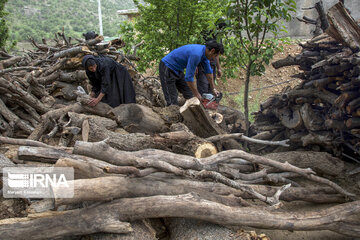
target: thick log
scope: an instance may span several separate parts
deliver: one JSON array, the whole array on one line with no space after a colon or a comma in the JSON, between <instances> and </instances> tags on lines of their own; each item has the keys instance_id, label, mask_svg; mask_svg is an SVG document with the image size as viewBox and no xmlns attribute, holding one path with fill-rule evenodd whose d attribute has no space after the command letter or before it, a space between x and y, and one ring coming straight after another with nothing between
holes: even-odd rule
<instances>
[{"instance_id":1,"label":"thick log","mask_svg":"<svg viewBox=\"0 0 360 240\"><path fill-rule=\"evenodd\" d=\"M81 82L87 79L87 78L86 74L84 70L76 70L78 71L70 72L60 72L58 80L64 82L73 83L77 82Z\"/></svg>"},{"instance_id":2,"label":"thick log","mask_svg":"<svg viewBox=\"0 0 360 240\"><path fill-rule=\"evenodd\" d=\"M76 181L69 182L69 185L74 187L74 198L61 198L61 192L64 190L60 187L53 187L52 190L54 194L54 206L57 207L61 205L66 205L88 201L104 201L110 199L134 197L140 197L160 195L175 195L184 194L192 192L196 192L202 198L211 201L220 203L229 206L239 206L246 203L240 199L242 198L230 197L226 197L202 190L202 189L180 184L175 185L170 183L148 179L143 179L119 177L103 177L99 178L75 180Z\"/></svg>"},{"instance_id":3,"label":"thick log","mask_svg":"<svg viewBox=\"0 0 360 240\"><path fill-rule=\"evenodd\" d=\"M131 151L135 151L150 148L160 149L185 154L199 158L210 156L217 153L216 147L210 142L200 138L188 131L181 131L162 133L151 135L147 135L142 133L124 134L117 133L106 129L102 126L97 124L90 119L88 120L89 130L88 140L92 142L101 141L107 139L106 142L113 147L120 150Z\"/></svg>"},{"instance_id":4,"label":"thick log","mask_svg":"<svg viewBox=\"0 0 360 240\"><path fill-rule=\"evenodd\" d=\"M323 130L324 128L324 120L319 113L314 112L310 104L306 103L300 108L301 117L304 123L304 126L310 131L316 131Z\"/></svg>"},{"instance_id":5,"label":"thick log","mask_svg":"<svg viewBox=\"0 0 360 240\"><path fill-rule=\"evenodd\" d=\"M57 167L70 167L74 168L74 179L83 179L104 177L115 176L119 177L128 175L142 177L144 170L140 170L134 167L124 166L117 166L109 163L83 156L79 155L70 154L66 155L66 153L60 153L55 157L58 158L55 165Z\"/></svg>"},{"instance_id":6,"label":"thick log","mask_svg":"<svg viewBox=\"0 0 360 240\"><path fill-rule=\"evenodd\" d=\"M329 9L327 14L329 23L330 25L326 32L327 33L338 41L356 51L360 48L360 27L354 19L345 8L343 3L339 2Z\"/></svg>"},{"instance_id":7,"label":"thick log","mask_svg":"<svg viewBox=\"0 0 360 240\"><path fill-rule=\"evenodd\" d=\"M289 55L284 59L281 59L276 61L272 63L272 66L276 69L286 66L298 65L300 64L298 60L297 58L296 60L296 57Z\"/></svg>"},{"instance_id":8,"label":"thick log","mask_svg":"<svg viewBox=\"0 0 360 240\"><path fill-rule=\"evenodd\" d=\"M271 166L284 171L295 172L305 177L310 180L331 186L340 193L350 197L356 196L355 195L343 189L336 184L326 179L313 175L314 172L310 169L302 169L294 166L288 163L284 164L259 156L252 155L240 150L230 150L219 153L209 157L199 159L183 155L171 153L165 151L152 149L135 152L129 152L117 151L104 143L105 142L93 143L82 142L76 141L74 148L74 153L97 158L116 165L122 165L140 167L152 167L161 169L166 172L170 172L179 175L187 174L178 167L185 169L210 170L208 171L196 173L203 178L209 177L238 188L241 186L232 181L221 176L217 173L212 171L217 170L219 163L235 158L245 159L251 162ZM144 157L145 153L146 159Z\"/></svg>"},{"instance_id":9,"label":"thick log","mask_svg":"<svg viewBox=\"0 0 360 240\"><path fill-rule=\"evenodd\" d=\"M64 151L64 150L46 147L36 147L24 146L20 146L18 150L18 160L34 161L48 163L56 163L57 160L61 157L69 157L69 152Z\"/></svg>"},{"instance_id":10,"label":"thick log","mask_svg":"<svg viewBox=\"0 0 360 240\"><path fill-rule=\"evenodd\" d=\"M184 123L189 127L189 129L197 135L204 138L224 133L216 123L212 120L203 107L198 99L194 97L186 101L186 103L180 108L180 112L184 119Z\"/></svg>"},{"instance_id":11,"label":"thick log","mask_svg":"<svg viewBox=\"0 0 360 240\"><path fill-rule=\"evenodd\" d=\"M15 84L0 77L0 86L4 87L4 88L8 89L14 93L18 94L22 99L24 101L32 107L41 113L44 113L48 111L50 109L47 107L34 96L23 89L19 85L15 85Z\"/></svg>"},{"instance_id":12,"label":"thick log","mask_svg":"<svg viewBox=\"0 0 360 240\"><path fill-rule=\"evenodd\" d=\"M58 236L56 233L60 230L64 231L63 235L69 234L68 228L72 230L76 227L77 231L85 231L83 228L78 227L80 223L87 223L86 231L94 225L89 220L99 219L106 226L98 227L99 231L110 232L109 225L112 226L111 230L115 231L114 226L120 226L124 223L118 221L130 221L147 218L172 217L178 217L191 218L208 221L222 225L245 226L260 228L291 230L329 230L350 236L357 237L360 233L360 222L358 218L360 211L360 201L342 204L324 210L310 211L304 213L292 212L269 211L264 209L258 209L250 207L231 207L201 199L193 194L175 196L159 196L140 198L120 199L88 209L75 210L68 212L63 212L61 215L49 216L31 220L25 218L21 221L8 223L3 220L0 223L0 237L4 239L23 239L23 236L31 236L35 239L41 239ZM352 218L351 222L347 221ZM74 235L74 231L70 232Z\"/></svg>"},{"instance_id":13,"label":"thick log","mask_svg":"<svg viewBox=\"0 0 360 240\"><path fill-rule=\"evenodd\" d=\"M84 46L77 46L79 47L74 47L60 51L55 52L53 56L50 58L54 59L66 57L71 57L75 56L80 53L85 54L92 54L88 47Z\"/></svg>"},{"instance_id":14,"label":"thick log","mask_svg":"<svg viewBox=\"0 0 360 240\"><path fill-rule=\"evenodd\" d=\"M0 61L0 70L5 69L3 68L7 68L17 63L23 59L23 57L19 56L16 56L9 58L5 60Z\"/></svg>"},{"instance_id":15,"label":"thick log","mask_svg":"<svg viewBox=\"0 0 360 240\"><path fill-rule=\"evenodd\" d=\"M332 147L333 146L333 142L334 136L329 132L328 131L324 132L310 133L305 136L301 137L302 144L303 146L307 146L313 144L317 145L328 146Z\"/></svg>"},{"instance_id":16,"label":"thick log","mask_svg":"<svg viewBox=\"0 0 360 240\"><path fill-rule=\"evenodd\" d=\"M153 133L164 132L168 130L167 126L161 117L150 108L137 104L134 103L130 104L123 104L111 110L112 114L114 114L117 119L119 123L126 131L134 133Z\"/></svg>"},{"instance_id":17,"label":"thick log","mask_svg":"<svg viewBox=\"0 0 360 240\"><path fill-rule=\"evenodd\" d=\"M13 221L7 219L0 221L0 237L3 239L24 240L29 238L34 240L45 239L54 239L65 236L84 235L100 232L111 233L128 233L133 231L129 223L120 221L117 216L108 212L99 217L99 209L95 208L87 208L81 212L77 210L66 212L52 212L34 215L29 218L17 218ZM36 222L36 226L31 227L31 219ZM83 214L80 216L76 214ZM99 219L95 221L94 219Z\"/></svg>"},{"instance_id":18,"label":"thick log","mask_svg":"<svg viewBox=\"0 0 360 240\"><path fill-rule=\"evenodd\" d=\"M71 126L82 127L85 120L92 122L92 124L95 124L103 127L109 130L115 130L118 126L117 122L114 120L107 118L99 116L93 115L82 114L74 112L68 112L67 115L71 124Z\"/></svg>"},{"instance_id":19,"label":"thick log","mask_svg":"<svg viewBox=\"0 0 360 240\"><path fill-rule=\"evenodd\" d=\"M180 107L176 105L169 105L171 106L163 107L152 107L152 108L156 113L160 115L160 117L164 120L166 124L170 124L179 123L183 121L183 119L179 111L179 109Z\"/></svg>"},{"instance_id":20,"label":"thick log","mask_svg":"<svg viewBox=\"0 0 360 240\"><path fill-rule=\"evenodd\" d=\"M77 90L77 86L67 83L58 81L54 81L52 85L52 91L55 91L51 94L55 97L62 97L67 100L74 100L77 98L77 94L75 93Z\"/></svg>"},{"instance_id":21,"label":"thick log","mask_svg":"<svg viewBox=\"0 0 360 240\"><path fill-rule=\"evenodd\" d=\"M303 127L303 121L301 117L299 109L292 109L286 108L280 110L279 113L275 114L280 119L282 124L286 127L290 129L299 129Z\"/></svg>"}]
</instances>

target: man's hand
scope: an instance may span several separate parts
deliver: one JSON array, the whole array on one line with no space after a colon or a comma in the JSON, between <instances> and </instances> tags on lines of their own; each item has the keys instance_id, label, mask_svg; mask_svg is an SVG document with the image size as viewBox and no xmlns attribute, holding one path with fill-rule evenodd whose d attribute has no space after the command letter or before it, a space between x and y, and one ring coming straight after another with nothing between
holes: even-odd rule
<instances>
[{"instance_id":1,"label":"man's hand","mask_svg":"<svg viewBox=\"0 0 360 240\"><path fill-rule=\"evenodd\" d=\"M220 92L214 88L212 91L215 96L219 96L220 94Z\"/></svg>"}]
</instances>

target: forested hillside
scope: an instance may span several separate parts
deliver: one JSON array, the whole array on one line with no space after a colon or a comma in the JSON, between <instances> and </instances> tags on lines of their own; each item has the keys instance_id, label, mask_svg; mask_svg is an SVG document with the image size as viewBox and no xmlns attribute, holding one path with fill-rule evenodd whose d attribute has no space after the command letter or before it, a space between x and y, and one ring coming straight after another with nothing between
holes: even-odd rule
<instances>
[{"instance_id":1,"label":"forested hillside","mask_svg":"<svg viewBox=\"0 0 360 240\"><path fill-rule=\"evenodd\" d=\"M10 30L10 39L20 41L26 39L30 36L37 40L44 38L52 38L55 32L60 31L64 26L65 32L68 36L81 37L81 34L92 29L99 33L98 6L98 0L11 0L6 3L5 10L9 12L8 19L8 23ZM102 0L102 12L103 30L105 36L113 36L117 35L120 22L126 18L117 15L116 10L133 8L134 4L132 0Z\"/></svg>"}]
</instances>

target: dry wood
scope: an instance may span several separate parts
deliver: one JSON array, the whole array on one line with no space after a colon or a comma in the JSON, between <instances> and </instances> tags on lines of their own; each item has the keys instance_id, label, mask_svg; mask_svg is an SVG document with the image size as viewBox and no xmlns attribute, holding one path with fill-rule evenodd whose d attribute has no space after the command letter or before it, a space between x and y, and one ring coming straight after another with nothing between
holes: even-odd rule
<instances>
[{"instance_id":1,"label":"dry wood","mask_svg":"<svg viewBox=\"0 0 360 240\"><path fill-rule=\"evenodd\" d=\"M5 60L1 60L0 63L0 68L1 70L5 68L7 68L17 63L23 59L23 57L19 56L14 56L12 57L11 57Z\"/></svg>"},{"instance_id":2,"label":"dry wood","mask_svg":"<svg viewBox=\"0 0 360 240\"><path fill-rule=\"evenodd\" d=\"M16 127L18 127L24 131L28 134L30 134L34 129L34 128L21 119L15 114L9 110L2 100L0 98L0 113L9 123L13 123Z\"/></svg>"},{"instance_id":3,"label":"dry wood","mask_svg":"<svg viewBox=\"0 0 360 240\"><path fill-rule=\"evenodd\" d=\"M327 14L330 26L326 31L329 35L345 45L348 46L354 50L358 50L360 46L360 27L349 13L341 2L336 4L331 8L330 8Z\"/></svg>"},{"instance_id":4,"label":"dry wood","mask_svg":"<svg viewBox=\"0 0 360 240\"><path fill-rule=\"evenodd\" d=\"M286 143L290 140L276 141L266 141L258 139L247 137L243 135L245 134L239 133L235 133L233 134L224 134L216 136L211 136L213 137L206 138L207 141L214 142L223 140L228 139L236 138L246 141L259 144L270 145L276 145L281 146L288 147L290 146Z\"/></svg>"},{"instance_id":5,"label":"dry wood","mask_svg":"<svg viewBox=\"0 0 360 240\"><path fill-rule=\"evenodd\" d=\"M88 141L95 142L105 140L110 145L119 150L133 151L150 148L153 148L171 151L179 153L186 154L200 158L210 156L217 153L216 147L210 142L196 136L189 131L181 131L162 133L151 135L141 133L125 134L118 133L108 130L90 119L88 120L89 128Z\"/></svg>"},{"instance_id":6,"label":"dry wood","mask_svg":"<svg viewBox=\"0 0 360 240\"><path fill-rule=\"evenodd\" d=\"M184 119L184 122L189 128L192 131L197 135L204 138L224 133L208 115L198 99L195 97L186 101L186 103L180 108L180 112Z\"/></svg>"},{"instance_id":7,"label":"dry wood","mask_svg":"<svg viewBox=\"0 0 360 240\"><path fill-rule=\"evenodd\" d=\"M105 201L111 199L134 197L140 197L162 195L177 195L191 192L195 192L204 199L211 201L220 203L229 206L239 206L245 203L245 206L250 206L239 197L222 196L196 188L190 186L177 184L177 185L161 181L157 181L149 179L139 179L133 178L133 179L121 177L103 177L101 178L87 179L77 180L69 182L70 186L74 186L74 198L61 198L61 192L63 189L54 187L53 189L55 207L62 205L67 205L75 203L79 203L85 201Z\"/></svg>"},{"instance_id":8,"label":"dry wood","mask_svg":"<svg viewBox=\"0 0 360 240\"><path fill-rule=\"evenodd\" d=\"M78 47L74 47L64 50L55 52L53 56L52 55L52 59L55 59L65 57L71 57L75 56L80 53L87 54L92 54L94 53L90 51L88 47L84 46L80 46Z\"/></svg>"},{"instance_id":9,"label":"dry wood","mask_svg":"<svg viewBox=\"0 0 360 240\"><path fill-rule=\"evenodd\" d=\"M80 223L87 223L89 227L86 231L94 225L87 222L88 219L99 219L107 224L102 227L97 226L100 231L109 232L115 228L107 228L110 218L112 223L110 226L118 226L123 223L118 221L132 221L137 219L167 217L180 217L191 218L208 221L223 225L235 225L248 226L258 228L262 228L290 230L329 230L350 236L357 237L360 233L360 223L358 217L360 210L360 202L358 201L343 204L323 210L314 212L310 211L305 213L291 212L282 212L270 211L263 209L257 209L249 207L231 207L201 199L193 194L175 196L155 196L151 197L123 199L115 200L109 203L100 205L96 207L65 212L60 215L49 216L31 220L27 219L23 219L19 221L10 223L3 220L0 222L1 238L5 238L19 239L23 236L33 236L34 239L42 239L45 237L56 236L57 230L63 230L63 236L70 233L64 229L72 229ZM351 223L347 220L352 217ZM81 230L77 227L77 231Z\"/></svg>"},{"instance_id":10,"label":"dry wood","mask_svg":"<svg viewBox=\"0 0 360 240\"><path fill-rule=\"evenodd\" d=\"M136 133L134 132L149 133L153 133L164 132L168 130L167 126L161 117L150 108L134 103L129 104L123 104L111 110L112 114L114 114L117 119L119 123L126 131Z\"/></svg>"},{"instance_id":11,"label":"dry wood","mask_svg":"<svg viewBox=\"0 0 360 240\"><path fill-rule=\"evenodd\" d=\"M305 128L311 131L318 131L323 129L324 127L324 121L319 114L316 114L308 103L306 103L300 108L301 117L304 123Z\"/></svg>"}]
</instances>

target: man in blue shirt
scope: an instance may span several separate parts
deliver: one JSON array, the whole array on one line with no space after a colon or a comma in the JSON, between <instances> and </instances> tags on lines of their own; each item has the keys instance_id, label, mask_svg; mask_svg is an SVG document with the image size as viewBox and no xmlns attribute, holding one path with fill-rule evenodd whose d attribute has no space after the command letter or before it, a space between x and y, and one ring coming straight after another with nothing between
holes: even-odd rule
<instances>
[{"instance_id":1,"label":"man in blue shirt","mask_svg":"<svg viewBox=\"0 0 360 240\"><path fill-rule=\"evenodd\" d=\"M194 76L197 65L202 64L203 67L212 92L217 96L220 93L215 89L212 69L210 65L209 60L217 57L223 50L223 45L214 41L208 41L205 46L196 44L185 45L172 51L161 60L159 67L160 78L162 87L167 104L167 105L178 104L177 98L178 96L177 90L182 93L185 99L191 98L194 96L201 100L202 98L197 89L196 83L194 81ZM184 69L187 69L184 76Z\"/></svg>"}]
</instances>

